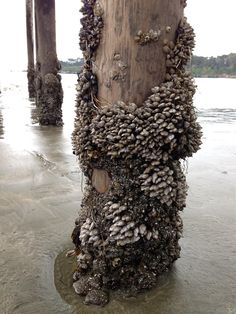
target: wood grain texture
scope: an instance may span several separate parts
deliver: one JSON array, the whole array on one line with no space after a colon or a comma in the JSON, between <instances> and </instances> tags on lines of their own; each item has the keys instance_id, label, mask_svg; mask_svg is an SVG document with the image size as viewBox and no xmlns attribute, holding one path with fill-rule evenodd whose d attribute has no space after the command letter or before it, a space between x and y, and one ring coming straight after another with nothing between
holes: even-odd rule
<instances>
[{"instance_id":1,"label":"wood grain texture","mask_svg":"<svg viewBox=\"0 0 236 314\"><path fill-rule=\"evenodd\" d=\"M30 68L34 68L34 49L33 30L33 11L32 0L26 0L26 22L27 40L27 44L28 62L28 67Z\"/></svg>"},{"instance_id":2,"label":"wood grain texture","mask_svg":"<svg viewBox=\"0 0 236 314\"><path fill-rule=\"evenodd\" d=\"M184 6L181 0L98 0L103 10L104 26L101 42L97 52L94 64L94 70L98 76L99 84L99 100L112 104L119 100L126 102L134 102L140 105L147 97L150 93L150 89L164 81L166 72L165 55L163 52L163 39L175 40L177 27L183 15ZM161 30L161 35L159 41L155 42L151 42L143 46L139 45L134 39L138 31L148 32L151 29L155 31ZM166 32L166 26L171 26L171 32ZM120 55L120 60L114 60L116 55Z\"/></svg>"},{"instance_id":3,"label":"wood grain texture","mask_svg":"<svg viewBox=\"0 0 236 314\"><path fill-rule=\"evenodd\" d=\"M92 181L92 185L97 191L97 192L101 193L105 193L110 189L111 185L111 179L107 171L95 168L94 170L93 168Z\"/></svg>"},{"instance_id":4,"label":"wood grain texture","mask_svg":"<svg viewBox=\"0 0 236 314\"><path fill-rule=\"evenodd\" d=\"M27 45L28 65L27 73L28 83L28 89L30 99L35 97L35 82L34 84L35 78L34 55L34 47L33 26L33 5L32 0L26 0L26 25L27 41Z\"/></svg>"},{"instance_id":5,"label":"wood grain texture","mask_svg":"<svg viewBox=\"0 0 236 314\"><path fill-rule=\"evenodd\" d=\"M41 66L40 71L43 76L49 73L57 74L58 68L58 64L56 50L56 41L55 18L55 0L35 0L35 11L36 29L37 35L36 33L37 47L36 45L37 53L37 62L39 62Z\"/></svg>"}]
</instances>

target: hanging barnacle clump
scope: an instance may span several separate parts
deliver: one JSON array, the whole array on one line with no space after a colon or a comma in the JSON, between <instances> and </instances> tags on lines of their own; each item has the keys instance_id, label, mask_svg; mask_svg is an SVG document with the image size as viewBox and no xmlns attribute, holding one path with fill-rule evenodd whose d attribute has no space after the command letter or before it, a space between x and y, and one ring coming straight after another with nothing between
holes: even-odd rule
<instances>
[{"instance_id":1,"label":"hanging barnacle clump","mask_svg":"<svg viewBox=\"0 0 236 314\"><path fill-rule=\"evenodd\" d=\"M180 254L180 247L178 243L182 233L182 222L179 212L184 210L187 191L186 179L181 166L181 160L191 156L198 150L201 144L201 131L193 105L193 96L195 92L195 86L190 73L184 69L190 59L194 45L194 35L193 30L184 17L179 24L174 42L158 36L158 45L162 39L167 68L165 80L161 84L152 88L147 99L141 104L118 102L104 106L98 100L98 82L93 69L93 62L96 58L95 54L102 36L103 22L103 10L97 0L83 0L83 11L82 28L80 35L80 45L84 55L84 67L79 76L78 82L75 127L72 138L74 150L87 180L84 196L72 236L77 252L78 269L74 274L74 288L77 293L86 297L84 302L103 305L108 302L107 290L112 289L119 289L137 292L154 286L159 275L168 270ZM104 192L99 191L99 178L95 174L100 171L106 174L106 187ZM164 28L167 34L172 29L168 25Z\"/></svg>"}]
</instances>

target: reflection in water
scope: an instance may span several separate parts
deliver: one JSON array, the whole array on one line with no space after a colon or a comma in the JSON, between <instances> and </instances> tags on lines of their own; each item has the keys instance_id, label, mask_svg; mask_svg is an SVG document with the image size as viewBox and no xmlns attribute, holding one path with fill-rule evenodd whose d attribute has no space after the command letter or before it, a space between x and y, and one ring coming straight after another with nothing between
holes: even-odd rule
<instances>
[{"instance_id":1,"label":"reflection in water","mask_svg":"<svg viewBox=\"0 0 236 314\"><path fill-rule=\"evenodd\" d=\"M3 82L2 90L5 92L1 94L2 114L4 121L4 141L19 151L23 149L28 151L37 150L35 146L40 146L42 149L50 146L44 146L44 141L51 141L50 145L57 143L52 139L54 135L61 142L66 139L66 143L65 147L68 148L71 154L72 149L70 145L70 136L73 130L74 114L75 94L76 74L68 75L62 75L62 81L64 90L63 115L64 124L63 128L47 127L39 126L38 119L38 110L34 101L30 101L28 98L26 73L10 73L2 78ZM52 146L50 150L54 150Z\"/></svg>"},{"instance_id":2,"label":"reflection in water","mask_svg":"<svg viewBox=\"0 0 236 314\"><path fill-rule=\"evenodd\" d=\"M31 104L31 120L32 124L38 124L39 122L38 111L38 107L37 109L36 104L37 103L33 102Z\"/></svg>"},{"instance_id":3,"label":"reflection in water","mask_svg":"<svg viewBox=\"0 0 236 314\"><path fill-rule=\"evenodd\" d=\"M2 113L0 108L0 139L3 139L4 137L4 131L3 118Z\"/></svg>"},{"instance_id":4,"label":"reflection in water","mask_svg":"<svg viewBox=\"0 0 236 314\"><path fill-rule=\"evenodd\" d=\"M1 88L0 90L0 139L1 139L5 138L3 136L4 132L3 119L2 111L1 110L2 102L1 98L2 99L1 95L2 96Z\"/></svg>"},{"instance_id":5,"label":"reflection in water","mask_svg":"<svg viewBox=\"0 0 236 314\"><path fill-rule=\"evenodd\" d=\"M200 110L198 111L198 115L200 118L202 123L203 122L207 122L226 123L232 123L236 122L236 109L228 108L222 108L224 109L218 108L210 108L212 109L208 109Z\"/></svg>"},{"instance_id":6,"label":"reflection in water","mask_svg":"<svg viewBox=\"0 0 236 314\"><path fill-rule=\"evenodd\" d=\"M165 274L163 274L159 277L159 281L155 289L147 291L143 294L139 294L135 296L125 296L122 292L116 291L110 292L110 303L103 309L96 307L89 307L83 304L83 298L76 295L72 286L72 279L73 271L77 266L75 258L66 258L66 251L64 251L58 255L55 262L54 271L54 275L55 285L61 297L64 301L72 306L69 314L84 313L97 313L95 314L104 313L110 314L119 313L130 314L159 313L166 314L172 312L168 312L168 304L174 303L182 291L181 287L182 279L178 277L178 272L174 264L172 270ZM90 312L92 308L94 311ZM158 312L155 311L159 308Z\"/></svg>"}]
</instances>

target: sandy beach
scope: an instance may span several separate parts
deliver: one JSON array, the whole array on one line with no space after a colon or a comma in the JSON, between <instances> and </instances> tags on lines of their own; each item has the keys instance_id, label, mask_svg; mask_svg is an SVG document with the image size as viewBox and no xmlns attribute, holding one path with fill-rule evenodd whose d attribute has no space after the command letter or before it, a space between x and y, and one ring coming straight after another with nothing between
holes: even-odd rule
<instances>
[{"instance_id":1,"label":"sandy beach","mask_svg":"<svg viewBox=\"0 0 236 314\"><path fill-rule=\"evenodd\" d=\"M112 313L139 314L143 313L178 314L236 314L236 183L236 108L235 99L231 99L232 104L224 104L220 107L209 104L208 94L211 90L217 90L218 81L207 79L210 85L206 88L206 81L198 80L199 90L196 100L196 105L204 99L209 105L205 109L199 108L199 117L204 133L202 149L183 165L186 170L189 187L187 206L182 216L184 223L184 236L181 242L182 249L181 257L175 264L172 271L161 277L157 288L135 298L125 299L113 294L109 305L102 309L83 305L82 299L75 294L71 286L71 275L74 265L73 259L65 259L65 251L72 247L70 236L81 201L83 181L78 165L72 153L70 136L73 129L74 106L76 75L63 75L64 101L63 108L65 124L63 128L41 127L35 120L35 104L27 99L26 73L11 74L8 79L1 83L0 108L0 284L0 314L35 314Z\"/></svg>"}]
</instances>

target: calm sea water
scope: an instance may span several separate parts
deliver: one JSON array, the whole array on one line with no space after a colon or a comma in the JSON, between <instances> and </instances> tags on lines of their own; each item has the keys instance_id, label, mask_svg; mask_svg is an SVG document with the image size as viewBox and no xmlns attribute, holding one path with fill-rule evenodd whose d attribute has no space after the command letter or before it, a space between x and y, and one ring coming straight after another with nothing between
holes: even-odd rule
<instances>
[{"instance_id":1,"label":"calm sea water","mask_svg":"<svg viewBox=\"0 0 236 314\"><path fill-rule=\"evenodd\" d=\"M202 121L209 122L236 122L236 79L214 78L199 78L195 80L198 87L194 102L195 105L199 111L199 116Z\"/></svg>"},{"instance_id":2,"label":"calm sea water","mask_svg":"<svg viewBox=\"0 0 236 314\"><path fill-rule=\"evenodd\" d=\"M197 87L197 91L194 100L194 104L198 110L201 118L209 119L209 121L219 121L225 118L231 120L236 120L236 79L216 78L196 78L195 80ZM9 73L0 73L0 88L2 92L1 97L8 98L9 103L15 96L19 97L19 101L21 101L27 97L26 72L11 72ZM75 89L75 85L77 81L77 74L62 74L62 81L64 92L63 114L66 126L73 121L74 115L73 107L74 109Z\"/></svg>"}]
</instances>

